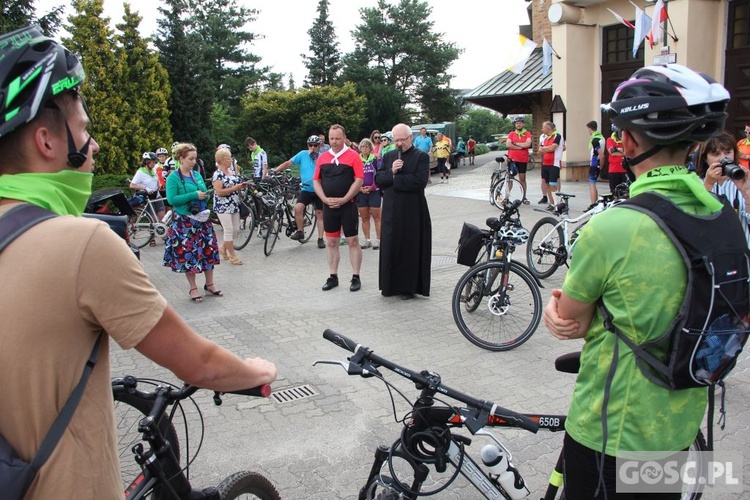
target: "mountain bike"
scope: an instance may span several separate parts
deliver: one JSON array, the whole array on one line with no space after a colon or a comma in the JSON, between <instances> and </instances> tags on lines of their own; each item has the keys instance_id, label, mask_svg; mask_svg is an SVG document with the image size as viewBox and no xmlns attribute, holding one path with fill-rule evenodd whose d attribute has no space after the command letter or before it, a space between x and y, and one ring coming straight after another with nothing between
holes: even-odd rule
<instances>
[{"instance_id":1,"label":"mountain bike","mask_svg":"<svg viewBox=\"0 0 750 500\"><path fill-rule=\"evenodd\" d=\"M354 354L345 361L335 360L317 360L312 364L330 364L342 366L347 373L365 378L374 377L383 382L389 390L394 416L396 412L392 391L396 391L405 401L409 402L405 395L384 378L379 368L385 368L413 382L420 393L407 414L399 420L405 427L391 446L379 445L375 452L375 458L365 483L358 493L358 500L415 500L420 497L434 495L447 489L461 473L486 499L523 499L531 494L514 461L513 453L487 427L517 428L535 433L540 429L556 432L564 430L567 415L543 414L522 414L503 408L491 401L479 399L444 385L439 374L425 370L417 372L392 362L376 354L369 348L327 328L323 335L325 339ZM684 499L699 499L703 485L699 479L705 479L707 468L702 456L694 454L696 467L695 484L685 486ZM563 484L562 449L556 465L550 476L543 500L554 500ZM559 357L555 362L556 369L562 372L577 373L580 352ZM479 452L484 469L472 457L467 450L474 438L455 432L464 428L473 436L490 440ZM700 430L690 452L705 451L705 443ZM461 402L468 406L455 406L440 398L450 398ZM437 476L427 485L430 474ZM563 490L559 498L566 498Z\"/></svg>"},{"instance_id":2,"label":"mountain bike","mask_svg":"<svg viewBox=\"0 0 750 500\"><path fill-rule=\"evenodd\" d=\"M262 500L279 500L280 496L271 482L259 473L246 471L233 474L222 481L218 486L197 490L191 486L189 477L190 465L200 450L200 444L194 454L181 457L183 449L189 452L187 438L181 449L177 432L173 424L173 418L179 409L186 424L188 423L181 402L190 399L200 415L200 408L191 396L200 389L185 383L181 388L162 381L127 376L112 379L112 387L115 409L115 421L120 464L126 499L135 500L146 498L159 499L219 500L235 499L243 495L253 495ZM272 392L269 384L251 389L231 392L248 396L267 397ZM222 393L214 392L213 402L218 406L222 404ZM143 391L138 385L149 385L153 390ZM201 444L203 439L201 427Z\"/></svg>"},{"instance_id":3,"label":"mountain bike","mask_svg":"<svg viewBox=\"0 0 750 500\"><path fill-rule=\"evenodd\" d=\"M589 206L583 214L574 218L569 218L569 199L576 196L572 194L556 193L561 200L552 212L534 207L534 210L553 215L559 218L550 216L540 219L531 230L526 250L526 254L528 265L532 273L540 279L545 279L551 276L562 265L568 266L568 261L581 230L592 217L622 200L624 196L617 197L617 192L613 195L602 195L597 202Z\"/></svg>"},{"instance_id":4,"label":"mountain bike","mask_svg":"<svg viewBox=\"0 0 750 500\"><path fill-rule=\"evenodd\" d=\"M506 168L502 169L502 164L506 162L506 157L498 157L494 160L499 164L493 172L491 179L489 194L490 203L497 208L501 208L501 205L505 203L511 203L512 200L525 198L525 192L520 182L515 177L517 174L517 169L514 161L508 158L508 164Z\"/></svg>"},{"instance_id":5,"label":"mountain bike","mask_svg":"<svg viewBox=\"0 0 750 500\"><path fill-rule=\"evenodd\" d=\"M454 320L462 334L471 342L479 347L493 351L506 351L521 345L531 337L538 327L542 316L543 305L539 281L525 265L511 259L515 248L528 240L529 232L521 226L519 218L513 216L522 201L516 200L504 213L502 219L490 218L485 222L490 229L481 231L483 257L473 266L459 279L452 296L452 309Z\"/></svg>"},{"instance_id":6,"label":"mountain bike","mask_svg":"<svg viewBox=\"0 0 750 500\"><path fill-rule=\"evenodd\" d=\"M264 246L264 254L269 257L277 241L282 228L286 228L285 233L287 237L291 237L297 230L295 215L295 207L297 198L301 189L300 178L292 178L284 185L284 189L276 194L274 209L268 227L268 234ZM303 211L303 238L297 241L301 243L307 243L312 236L316 227L317 220L317 216L314 204L307 204Z\"/></svg>"}]
</instances>

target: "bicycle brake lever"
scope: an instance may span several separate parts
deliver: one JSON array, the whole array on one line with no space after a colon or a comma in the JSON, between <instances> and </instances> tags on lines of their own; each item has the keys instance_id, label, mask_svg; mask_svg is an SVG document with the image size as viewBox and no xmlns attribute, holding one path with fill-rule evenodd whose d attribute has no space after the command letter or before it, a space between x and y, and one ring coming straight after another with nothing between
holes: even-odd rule
<instances>
[{"instance_id":1,"label":"bicycle brake lever","mask_svg":"<svg viewBox=\"0 0 750 500\"><path fill-rule=\"evenodd\" d=\"M346 371L348 375L359 375L365 378L380 374L376 368L368 363L367 368L348 361L332 360L317 360L313 362L313 366L320 364L326 364L339 365Z\"/></svg>"}]
</instances>

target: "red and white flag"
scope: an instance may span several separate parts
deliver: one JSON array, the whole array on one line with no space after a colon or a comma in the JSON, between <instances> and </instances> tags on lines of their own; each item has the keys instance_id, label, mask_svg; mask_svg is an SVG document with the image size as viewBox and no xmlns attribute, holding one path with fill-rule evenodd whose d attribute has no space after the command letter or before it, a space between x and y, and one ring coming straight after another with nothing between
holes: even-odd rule
<instances>
[{"instance_id":1,"label":"red and white flag","mask_svg":"<svg viewBox=\"0 0 750 500\"><path fill-rule=\"evenodd\" d=\"M635 26L629 21L625 19L621 16L612 10L608 8L607 10L621 23L628 27L635 30Z\"/></svg>"},{"instance_id":2,"label":"red and white flag","mask_svg":"<svg viewBox=\"0 0 750 500\"><path fill-rule=\"evenodd\" d=\"M650 37L652 46L661 40L662 32L661 24L668 19L668 14L664 4L663 0L658 0L655 5L652 15L652 21Z\"/></svg>"}]
</instances>

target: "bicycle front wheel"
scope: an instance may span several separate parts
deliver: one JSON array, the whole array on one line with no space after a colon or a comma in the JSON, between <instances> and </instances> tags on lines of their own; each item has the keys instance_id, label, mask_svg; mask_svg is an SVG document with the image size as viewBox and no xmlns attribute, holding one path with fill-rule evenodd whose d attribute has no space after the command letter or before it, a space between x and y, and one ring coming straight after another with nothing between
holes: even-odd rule
<instances>
[{"instance_id":1,"label":"bicycle front wheel","mask_svg":"<svg viewBox=\"0 0 750 500\"><path fill-rule=\"evenodd\" d=\"M121 473L123 483L123 490L133 483L141 472L141 466L136 463L132 449L134 445L142 442L142 438L138 430L138 425L142 418L149 415L153 405L153 401L147 401L126 393L118 393L113 393L114 401L116 439ZM165 415L158 424L158 428L166 441L170 443L170 447L178 463L180 458L180 449L177 433L170 419Z\"/></svg>"},{"instance_id":2,"label":"bicycle front wheel","mask_svg":"<svg viewBox=\"0 0 750 500\"><path fill-rule=\"evenodd\" d=\"M130 234L130 240L133 245L140 249L148 245L154 235L154 220L150 213L145 208L135 213L137 214L130 217L128 230Z\"/></svg>"},{"instance_id":3,"label":"bicycle front wheel","mask_svg":"<svg viewBox=\"0 0 750 500\"><path fill-rule=\"evenodd\" d=\"M234 241L234 247L237 251L243 249L249 242L252 237L256 222L255 212L253 208L245 205L248 209L248 217L242 218L241 216L239 226L235 232Z\"/></svg>"},{"instance_id":4,"label":"bicycle front wheel","mask_svg":"<svg viewBox=\"0 0 750 500\"><path fill-rule=\"evenodd\" d=\"M538 221L532 229L526 247L526 254L528 266L534 275L541 279L549 278L557 269L561 264L560 260L566 253L564 246L564 234L562 228L558 226L559 221L551 217L545 217Z\"/></svg>"},{"instance_id":5,"label":"bicycle front wheel","mask_svg":"<svg viewBox=\"0 0 750 500\"><path fill-rule=\"evenodd\" d=\"M264 245L264 254L269 257L278 239L283 222L283 215L284 217L283 207L277 207L277 208L272 215L268 227L268 231Z\"/></svg>"},{"instance_id":6,"label":"bicycle front wheel","mask_svg":"<svg viewBox=\"0 0 750 500\"><path fill-rule=\"evenodd\" d=\"M511 203L516 200L522 200L525 196L523 188L519 180L511 178L512 179L502 179L495 187L493 194L495 202L493 204L499 208L505 203Z\"/></svg>"},{"instance_id":7,"label":"bicycle front wheel","mask_svg":"<svg viewBox=\"0 0 750 500\"><path fill-rule=\"evenodd\" d=\"M243 471L234 474L226 478L219 484L218 489L222 500L228 500L242 498L257 498L261 500L280 500L280 496L273 484L265 477L259 473L247 471Z\"/></svg>"},{"instance_id":8,"label":"bicycle front wheel","mask_svg":"<svg viewBox=\"0 0 750 500\"><path fill-rule=\"evenodd\" d=\"M301 242L304 243L308 242L312 237L315 231L317 223L317 215L315 207L313 203L309 203L311 204L306 205L303 213L303 230L304 236Z\"/></svg>"},{"instance_id":9,"label":"bicycle front wheel","mask_svg":"<svg viewBox=\"0 0 750 500\"><path fill-rule=\"evenodd\" d=\"M511 261L508 270L504 273L505 263L501 261L491 261L470 268L460 279L453 292L452 307L454 319L461 333L472 343L482 348L493 351L503 351L512 349L522 344L536 331L542 316L542 299L540 290L534 278L520 265Z\"/></svg>"}]
</instances>

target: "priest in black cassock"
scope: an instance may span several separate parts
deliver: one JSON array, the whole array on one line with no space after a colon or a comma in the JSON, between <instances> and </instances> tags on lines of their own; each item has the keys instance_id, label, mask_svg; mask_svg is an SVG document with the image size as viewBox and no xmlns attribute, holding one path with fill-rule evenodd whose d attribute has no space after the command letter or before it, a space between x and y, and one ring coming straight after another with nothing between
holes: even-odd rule
<instances>
[{"instance_id":1,"label":"priest in black cassock","mask_svg":"<svg viewBox=\"0 0 750 500\"><path fill-rule=\"evenodd\" d=\"M382 191L383 197L379 273L379 287L383 296L400 295L402 299L411 299L417 294L429 297L430 283L431 251L432 236L430 215L424 192L430 175L428 154L412 145L412 131L407 124L398 124L393 128L392 133L397 149L387 152L383 157L381 168L376 174L375 182Z\"/></svg>"}]
</instances>

